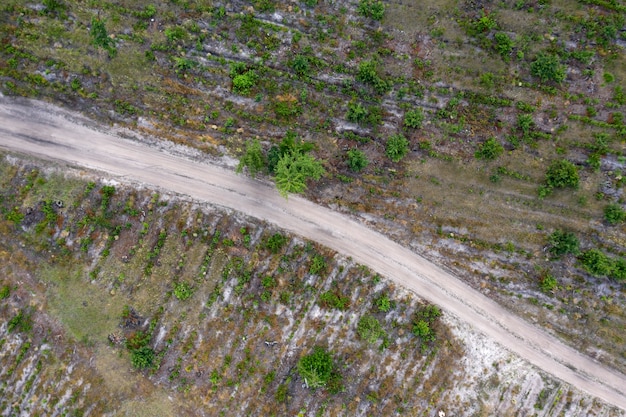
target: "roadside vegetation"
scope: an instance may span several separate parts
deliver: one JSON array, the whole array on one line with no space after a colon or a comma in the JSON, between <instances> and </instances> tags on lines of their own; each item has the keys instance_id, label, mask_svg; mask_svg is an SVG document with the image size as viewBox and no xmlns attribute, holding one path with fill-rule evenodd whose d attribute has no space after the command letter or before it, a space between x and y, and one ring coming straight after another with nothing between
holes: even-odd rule
<instances>
[{"instance_id":1,"label":"roadside vegetation","mask_svg":"<svg viewBox=\"0 0 626 417\"><path fill-rule=\"evenodd\" d=\"M239 159L241 174L272 178L282 194L301 193L315 201L367 221L375 229L449 267L467 283L602 362L625 372L624 333L626 326L624 196L626 113L625 7L616 1L595 1L436 2L326 1L305 0L294 4L275 1L194 2L86 2L46 0L42 4L11 0L0 5L0 89L3 94L51 99L87 113L91 117L196 148L216 157L224 152ZM109 216L118 192L104 191L102 204L91 211L76 242L87 257L100 237L106 236L103 253L111 252L126 230L126 223L112 223ZM141 253L143 277L152 277L176 231L144 221L130 226L141 237L129 247L129 263ZM60 221L54 197L40 202L4 203L4 226L18 229L31 220L24 207L37 208L36 228L43 234ZM355 301L339 288L325 287L315 305L332 311L352 308ZM176 277L168 288L178 302L188 302L201 294L200 284ZM292 250L291 239L274 238L277 232L263 240L267 252L278 256ZM384 345L385 337L368 318L359 342ZM298 375L284 376L278 397L287 399ZM239 295L255 281L240 270ZM276 286L267 278L260 295L275 297ZM38 177L25 177L26 187L15 196L28 196ZM408 331L429 336L421 318ZM118 286L133 280L117 274ZM314 344L338 356L327 344ZM151 357L145 349L137 360Z\"/></svg>"}]
</instances>

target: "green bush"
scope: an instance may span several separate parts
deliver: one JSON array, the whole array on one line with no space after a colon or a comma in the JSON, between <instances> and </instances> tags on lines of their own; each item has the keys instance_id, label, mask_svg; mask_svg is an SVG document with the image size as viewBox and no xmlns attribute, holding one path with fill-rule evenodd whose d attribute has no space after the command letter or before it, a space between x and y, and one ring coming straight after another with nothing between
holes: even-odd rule
<instances>
[{"instance_id":1,"label":"green bush","mask_svg":"<svg viewBox=\"0 0 626 417\"><path fill-rule=\"evenodd\" d=\"M399 162L408 152L409 141L401 134L397 134L392 136L387 140L386 147L386 155L394 162Z\"/></svg>"},{"instance_id":2,"label":"green bush","mask_svg":"<svg viewBox=\"0 0 626 417\"><path fill-rule=\"evenodd\" d=\"M346 115L346 119L351 122L360 124L364 123L367 119L368 115L368 110L360 103L350 103L348 106L348 111Z\"/></svg>"},{"instance_id":3,"label":"green bush","mask_svg":"<svg viewBox=\"0 0 626 417\"><path fill-rule=\"evenodd\" d=\"M29 332L32 328L32 321L30 313L23 310L20 310L17 315L16 315L9 320L7 324L7 331L10 332L16 330L24 332Z\"/></svg>"},{"instance_id":4,"label":"green bush","mask_svg":"<svg viewBox=\"0 0 626 417\"><path fill-rule=\"evenodd\" d=\"M579 183L579 176L577 167L572 163L566 160L556 160L551 163L546 173L546 186L553 188L564 188L566 187L577 188Z\"/></svg>"},{"instance_id":5,"label":"green bush","mask_svg":"<svg viewBox=\"0 0 626 417\"><path fill-rule=\"evenodd\" d=\"M8 284L1 287L0 288L0 300L2 300L8 298L10 295L11 289L9 285Z\"/></svg>"},{"instance_id":6,"label":"green bush","mask_svg":"<svg viewBox=\"0 0 626 417\"><path fill-rule=\"evenodd\" d=\"M336 292L330 290L321 294L319 298L319 303L322 307L329 308L333 308L339 310L344 311L348 309L350 305L350 298Z\"/></svg>"},{"instance_id":7,"label":"green bush","mask_svg":"<svg viewBox=\"0 0 626 417\"><path fill-rule=\"evenodd\" d=\"M517 120L517 124L519 129L525 137L529 135L531 131L534 126L534 121L532 115L528 114L519 114Z\"/></svg>"},{"instance_id":8,"label":"green bush","mask_svg":"<svg viewBox=\"0 0 626 417\"><path fill-rule=\"evenodd\" d=\"M155 358L155 354L154 350L147 346L140 347L142 348L134 349L131 353L131 365L137 369L144 369L152 367L154 364Z\"/></svg>"},{"instance_id":9,"label":"green bush","mask_svg":"<svg viewBox=\"0 0 626 417\"><path fill-rule=\"evenodd\" d=\"M298 54L293 59L290 64L291 67L298 76L302 77L309 76L311 68L311 64L309 59L306 55Z\"/></svg>"},{"instance_id":10,"label":"green bush","mask_svg":"<svg viewBox=\"0 0 626 417\"><path fill-rule=\"evenodd\" d=\"M241 157L238 165L236 169L236 173L241 173L246 166L252 177L255 177L257 173L262 172L267 165L267 162L260 143L258 139L254 139L246 142L246 151Z\"/></svg>"},{"instance_id":11,"label":"green bush","mask_svg":"<svg viewBox=\"0 0 626 417\"><path fill-rule=\"evenodd\" d=\"M101 47L107 51L110 57L116 56L115 41L108 36L105 25L105 22L96 17L92 17L90 34L92 39L92 43L97 47Z\"/></svg>"},{"instance_id":12,"label":"green bush","mask_svg":"<svg viewBox=\"0 0 626 417\"><path fill-rule=\"evenodd\" d=\"M539 286L542 292L546 293L550 293L555 289L557 288L558 282L552 275L548 274L547 274L540 278L539 282Z\"/></svg>"},{"instance_id":13,"label":"green bush","mask_svg":"<svg viewBox=\"0 0 626 417\"><path fill-rule=\"evenodd\" d=\"M312 259L309 271L311 274L318 275L326 270L327 266L326 260L323 256L319 254L315 254Z\"/></svg>"},{"instance_id":14,"label":"green bush","mask_svg":"<svg viewBox=\"0 0 626 417\"><path fill-rule=\"evenodd\" d=\"M626 213L621 206L621 205L614 203L607 205L604 209L604 217L607 223L611 225L615 225L622 222L626 219Z\"/></svg>"},{"instance_id":15,"label":"green bush","mask_svg":"<svg viewBox=\"0 0 626 417\"><path fill-rule=\"evenodd\" d=\"M550 247L549 250L551 254L558 257L566 254L570 254L577 255L579 252L579 241L574 233L560 230L555 230L548 238L548 242Z\"/></svg>"},{"instance_id":16,"label":"green bush","mask_svg":"<svg viewBox=\"0 0 626 417\"><path fill-rule=\"evenodd\" d=\"M566 77L566 67L561 62L557 55L541 53L530 65L531 74L539 78L542 82L551 81L558 83L560 83L564 81Z\"/></svg>"},{"instance_id":17,"label":"green bush","mask_svg":"<svg viewBox=\"0 0 626 417\"><path fill-rule=\"evenodd\" d=\"M348 165L350 169L354 172L359 172L365 168L366 168L369 163L367 157L363 151L356 149L351 149L347 151L348 161Z\"/></svg>"},{"instance_id":18,"label":"green bush","mask_svg":"<svg viewBox=\"0 0 626 417\"><path fill-rule=\"evenodd\" d=\"M474 156L478 159L493 160L500 156L503 152L504 148L495 137L490 137L477 149Z\"/></svg>"},{"instance_id":19,"label":"green bush","mask_svg":"<svg viewBox=\"0 0 626 417\"><path fill-rule=\"evenodd\" d=\"M383 19L385 11L385 7L382 1L378 0L359 0L357 8L358 13L365 17L368 17L379 21Z\"/></svg>"},{"instance_id":20,"label":"green bush","mask_svg":"<svg viewBox=\"0 0 626 417\"><path fill-rule=\"evenodd\" d=\"M613 263L611 259L598 249L593 248L584 252L580 255L579 259L585 269L593 275L596 276L610 276L613 268Z\"/></svg>"},{"instance_id":21,"label":"green bush","mask_svg":"<svg viewBox=\"0 0 626 417\"><path fill-rule=\"evenodd\" d=\"M403 123L405 127L418 129L422 127L423 119L424 121L424 116L421 108L416 108L405 113L405 114Z\"/></svg>"},{"instance_id":22,"label":"green bush","mask_svg":"<svg viewBox=\"0 0 626 417\"><path fill-rule=\"evenodd\" d=\"M441 311L437 306L429 304L417 309L414 315L412 323L413 323L412 332L415 336L419 337L424 343L433 342L436 338L436 334L433 328L433 326L441 315Z\"/></svg>"},{"instance_id":23,"label":"green bush","mask_svg":"<svg viewBox=\"0 0 626 417\"><path fill-rule=\"evenodd\" d=\"M357 326L357 333L361 339L371 344L375 343L378 339L384 337L385 332L382 326L378 320L374 317L370 315L363 315L359 320Z\"/></svg>"},{"instance_id":24,"label":"green bush","mask_svg":"<svg viewBox=\"0 0 626 417\"><path fill-rule=\"evenodd\" d=\"M513 49L514 44L512 39L505 33L501 32L497 32L494 36L495 43L495 47L496 51L500 54L504 61L507 62L510 60L510 55Z\"/></svg>"},{"instance_id":25,"label":"green bush","mask_svg":"<svg viewBox=\"0 0 626 417\"><path fill-rule=\"evenodd\" d=\"M300 377L304 379L307 387L314 389L325 386L331 379L336 372L332 355L323 348L318 346L313 349L313 352L300 358L297 365L297 369Z\"/></svg>"},{"instance_id":26,"label":"green bush","mask_svg":"<svg viewBox=\"0 0 626 417\"><path fill-rule=\"evenodd\" d=\"M249 93L252 88L256 84L258 77L253 70L249 70L242 74L237 74L232 80L233 91L239 94L245 95Z\"/></svg>"},{"instance_id":27,"label":"green bush","mask_svg":"<svg viewBox=\"0 0 626 417\"><path fill-rule=\"evenodd\" d=\"M390 86L386 81L379 76L378 71L378 64L373 60L365 60L360 62L358 68L356 78L359 81L371 85L375 89L377 93L382 94L389 90Z\"/></svg>"},{"instance_id":28,"label":"green bush","mask_svg":"<svg viewBox=\"0 0 626 417\"><path fill-rule=\"evenodd\" d=\"M284 236L279 233L276 233L268 238L264 246L274 254L280 253L280 251L288 241L287 237Z\"/></svg>"},{"instance_id":29,"label":"green bush","mask_svg":"<svg viewBox=\"0 0 626 417\"><path fill-rule=\"evenodd\" d=\"M378 311L386 313L390 311L393 307L394 303L390 300L387 294L383 293L379 297L375 299L374 304L378 310Z\"/></svg>"},{"instance_id":30,"label":"green bush","mask_svg":"<svg viewBox=\"0 0 626 417\"><path fill-rule=\"evenodd\" d=\"M174 294L177 299L183 301L188 299L192 296L194 291L193 289L188 283L184 282L179 282L181 283L176 283L174 289Z\"/></svg>"}]
</instances>

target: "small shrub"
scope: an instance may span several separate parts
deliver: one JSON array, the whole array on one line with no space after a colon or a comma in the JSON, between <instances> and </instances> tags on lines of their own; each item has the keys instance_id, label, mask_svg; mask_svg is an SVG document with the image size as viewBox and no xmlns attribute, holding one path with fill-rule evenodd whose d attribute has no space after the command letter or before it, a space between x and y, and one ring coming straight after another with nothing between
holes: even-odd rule
<instances>
[{"instance_id":1,"label":"small shrub","mask_svg":"<svg viewBox=\"0 0 626 417\"><path fill-rule=\"evenodd\" d=\"M257 173L262 172L267 165L267 162L260 143L258 139L248 140L245 152L241 157L238 165L236 169L237 174L243 171L244 167L247 168L251 176L255 177Z\"/></svg>"},{"instance_id":2,"label":"small shrub","mask_svg":"<svg viewBox=\"0 0 626 417\"><path fill-rule=\"evenodd\" d=\"M250 91L256 84L258 77L253 70L249 70L242 74L237 75L232 79L232 83L233 91L239 94L245 95L249 94Z\"/></svg>"},{"instance_id":3,"label":"small shrub","mask_svg":"<svg viewBox=\"0 0 626 417\"><path fill-rule=\"evenodd\" d=\"M478 159L493 160L500 156L503 152L504 148L495 137L490 137L489 139L479 146L475 153L475 157Z\"/></svg>"},{"instance_id":4,"label":"small shrub","mask_svg":"<svg viewBox=\"0 0 626 417\"><path fill-rule=\"evenodd\" d=\"M313 349L313 352L300 358L297 365L298 374L305 380L307 387L314 389L325 386L331 379L336 372L334 368L334 362L331 353L326 351L324 348L318 346Z\"/></svg>"},{"instance_id":5,"label":"small shrub","mask_svg":"<svg viewBox=\"0 0 626 417\"><path fill-rule=\"evenodd\" d=\"M611 274L613 266L612 260L608 257L600 250L594 248L584 252L580 255L579 259L584 268L594 276L607 276Z\"/></svg>"},{"instance_id":6,"label":"small shrub","mask_svg":"<svg viewBox=\"0 0 626 417\"><path fill-rule=\"evenodd\" d=\"M329 290L321 294L319 298L319 304L326 308L333 308L339 310L344 311L348 309L350 304L350 298L341 294Z\"/></svg>"},{"instance_id":7,"label":"small shrub","mask_svg":"<svg viewBox=\"0 0 626 417\"><path fill-rule=\"evenodd\" d=\"M0 289L0 300L2 300L8 298L10 295L11 289L9 285L7 284L8 285L3 285Z\"/></svg>"},{"instance_id":8,"label":"small shrub","mask_svg":"<svg viewBox=\"0 0 626 417\"><path fill-rule=\"evenodd\" d=\"M181 283L176 283L174 289L174 294L177 299L183 301L188 299L192 296L194 291L193 289L188 283L184 282L179 282Z\"/></svg>"},{"instance_id":9,"label":"small shrub","mask_svg":"<svg viewBox=\"0 0 626 417\"><path fill-rule=\"evenodd\" d=\"M105 25L105 22L96 17L92 17L90 34L92 39L93 46L104 48L108 53L110 58L116 55L115 43L114 40L108 36Z\"/></svg>"},{"instance_id":10,"label":"small shrub","mask_svg":"<svg viewBox=\"0 0 626 417\"><path fill-rule=\"evenodd\" d=\"M385 11L385 7L382 1L378 0L359 0L357 8L358 13L365 17L368 17L378 21L382 20L384 16Z\"/></svg>"},{"instance_id":11,"label":"small shrub","mask_svg":"<svg viewBox=\"0 0 626 417\"><path fill-rule=\"evenodd\" d=\"M510 55L513 49L514 44L512 39L505 33L501 32L497 32L494 36L495 43L495 47L496 51L500 54L504 61L507 62L510 60Z\"/></svg>"},{"instance_id":12,"label":"small shrub","mask_svg":"<svg viewBox=\"0 0 626 417\"><path fill-rule=\"evenodd\" d=\"M551 81L558 83L560 83L564 81L566 77L566 67L561 62L558 56L550 54L540 53L536 60L532 62L530 68L531 70L531 74L539 78L542 82Z\"/></svg>"},{"instance_id":13,"label":"small shrub","mask_svg":"<svg viewBox=\"0 0 626 417\"><path fill-rule=\"evenodd\" d=\"M547 274L540 278L539 282L539 286L542 292L546 293L550 293L554 291L556 288L558 284L557 280L552 275L548 274Z\"/></svg>"},{"instance_id":14,"label":"small shrub","mask_svg":"<svg viewBox=\"0 0 626 417\"><path fill-rule=\"evenodd\" d=\"M348 111L346 115L346 119L351 122L360 124L364 123L367 119L368 114L368 110L360 103L350 103L348 106Z\"/></svg>"},{"instance_id":15,"label":"small shrub","mask_svg":"<svg viewBox=\"0 0 626 417\"><path fill-rule=\"evenodd\" d=\"M386 313L390 311L393 307L393 304L389 298L387 294L383 293L379 297L375 299L374 304L378 310L378 311Z\"/></svg>"},{"instance_id":16,"label":"small shrub","mask_svg":"<svg viewBox=\"0 0 626 417\"><path fill-rule=\"evenodd\" d=\"M391 136L388 140L386 146L386 155L394 162L399 162L408 152L409 141L401 134L397 134Z\"/></svg>"},{"instance_id":17,"label":"small shrub","mask_svg":"<svg viewBox=\"0 0 626 417\"><path fill-rule=\"evenodd\" d=\"M609 225L615 225L622 222L626 219L626 212L619 204L614 203L607 205L604 209L604 217L606 221Z\"/></svg>"},{"instance_id":18,"label":"small shrub","mask_svg":"<svg viewBox=\"0 0 626 417\"><path fill-rule=\"evenodd\" d=\"M311 68L311 64L309 59L306 55L298 54L293 59L290 64L291 67L297 75L301 77L305 77L310 75Z\"/></svg>"},{"instance_id":19,"label":"small shrub","mask_svg":"<svg viewBox=\"0 0 626 417\"><path fill-rule=\"evenodd\" d=\"M437 306L429 304L418 309L414 314L413 321L412 333L421 339L425 343L432 342L437 338L433 326L434 324L441 315L441 311Z\"/></svg>"},{"instance_id":20,"label":"small shrub","mask_svg":"<svg viewBox=\"0 0 626 417\"><path fill-rule=\"evenodd\" d=\"M405 113L404 119L403 123L405 127L418 129L422 127L423 119L424 121L424 116L421 108L416 108Z\"/></svg>"},{"instance_id":21,"label":"small shrub","mask_svg":"<svg viewBox=\"0 0 626 417\"><path fill-rule=\"evenodd\" d=\"M546 186L553 188L563 188L568 187L573 188L577 188L579 183L579 176L577 167L572 163L566 160L556 160L551 163L546 173Z\"/></svg>"},{"instance_id":22,"label":"small shrub","mask_svg":"<svg viewBox=\"0 0 626 417\"><path fill-rule=\"evenodd\" d=\"M319 254L315 254L312 259L309 271L311 274L318 275L326 270L327 266L326 260L323 256Z\"/></svg>"},{"instance_id":23,"label":"small shrub","mask_svg":"<svg viewBox=\"0 0 626 417\"><path fill-rule=\"evenodd\" d=\"M367 157L363 151L356 149L352 149L347 151L348 161L348 165L350 169L354 172L359 172L365 168L366 168L369 163Z\"/></svg>"},{"instance_id":24,"label":"small shrub","mask_svg":"<svg viewBox=\"0 0 626 417\"><path fill-rule=\"evenodd\" d=\"M131 365L137 369L144 369L152 367L155 361L155 353L153 349L147 346L142 347L131 352Z\"/></svg>"},{"instance_id":25,"label":"small shrub","mask_svg":"<svg viewBox=\"0 0 626 417\"><path fill-rule=\"evenodd\" d=\"M287 242L287 238L279 233L275 233L266 240L264 247L274 254L278 254Z\"/></svg>"},{"instance_id":26,"label":"small shrub","mask_svg":"<svg viewBox=\"0 0 626 417\"><path fill-rule=\"evenodd\" d=\"M549 236L548 241L550 248L549 250L551 254L558 257L566 254L570 254L577 255L579 252L579 241L574 233L560 230L556 230Z\"/></svg>"},{"instance_id":27,"label":"small shrub","mask_svg":"<svg viewBox=\"0 0 626 417\"><path fill-rule=\"evenodd\" d=\"M31 317L29 313L24 311L25 310L20 310L17 315L10 319L7 324L7 331L11 332L15 330L26 332L30 331L32 327L32 322Z\"/></svg>"},{"instance_id":28,"label":"small shrub","mask_svg":"<svg viewBox=\"0 0 626 417\"><path fill-rule=\"evenodd\" d=\"M529 135L531 132L531 130L534 126L534 121L531 114L520 114L518 115L517 124L519 129L525 137Z\"/></svg>"},{"instance_id":29,"label":"small shrub","mask_svg":"<svg viewBox=\"0 0 626 417\"><path fill-rule=\"evenodd\" d=\"M378 339L383 337L385 335L385 331L379 321L374 317L370 315L363 315L359 320L357 327L357 333L361 339L371 344L375 343Z\"/></svg>"}]
</instances>

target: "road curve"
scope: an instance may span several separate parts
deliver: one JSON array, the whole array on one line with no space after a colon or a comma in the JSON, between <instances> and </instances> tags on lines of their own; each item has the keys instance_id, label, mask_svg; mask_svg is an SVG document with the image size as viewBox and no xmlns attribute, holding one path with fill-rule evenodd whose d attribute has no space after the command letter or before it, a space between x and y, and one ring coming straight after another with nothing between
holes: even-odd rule
<instances>
[{"instance_id":1,"label":"road curve","mask_svg":"<svg viewBox=\"0 0 626 417\"><path fill-rule=\"evenodd\" d=\"M602 365L513 314L431 262L350 218L296 196L284 199L272 187L220 167L165 153L141 143L121 138L87 127L90 123L78 116L46 103L0 96L0 149L28 154L101 171L115 177L141 182L245 213L325 245L386 276L472 325L476 329L544 371L606 402L626 410L626 376Z\"/></svg>"}]
</instances>

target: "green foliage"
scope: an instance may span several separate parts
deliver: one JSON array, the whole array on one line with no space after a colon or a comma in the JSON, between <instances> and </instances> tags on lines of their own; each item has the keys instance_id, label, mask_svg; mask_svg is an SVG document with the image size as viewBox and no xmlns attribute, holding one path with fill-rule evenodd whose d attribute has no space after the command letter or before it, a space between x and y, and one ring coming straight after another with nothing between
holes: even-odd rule
<instances>
[{"instance_id":1,"label":"green foliage","mask_svg":"<svg viewBox=\"0 0 626 417\"><path fill-rule=\"evenodd\" d=\"M370 315L363 315L359 320L357 326L357 333L361 339L371 344L375 343L379 339L385 336L385 332L382 326L378 320L374 317Z\"/></svg>"},{"instance_id":2,"label":"green foliage","mask_svg":"<svg viewBox=\"0 0 626 417\"><path fill-rule=\"evenodd\" d=\"M286 197L290 193L300 193L307 189L306 181L310 179L319 180L326 172L320 161L319 161L307 153L303 153L298 151L289 151L280 158L276 166L275 175L275 181L279 192Z\"/></svg>"},{"instance_id":3,"label":"green foliage","mask_svg":"<svg viewBox=\"0 0 626 417\"><path fill-rule=\"evenodd\" d=\"M350 169L354 172L359 172L365 168L369 163L367 157L363 151L356 149L351 149L347 151L348 161L348 165Z\"/></svg>"},{"instance_id":4,"label":"green foliage","mask_svg":"<svg viewBox=\"0 0 626 417\"><path fill-rule=\"evenodd\" d=\"M24 214L20 211L18 207L13 207L11 210L7 211L5 215L5 219L12 222L17 225L21 223L24 218Z\"/></svg>"},{"instance_id":5,"label":"green foliage","mask_svg":"<svg viewBox=\"0 0 626 417\"><path fill-rule=\"evenodd\" d=\"M478 159L492 160L497 158L503 153L504 149L498 140L494 137L490 137L477 149L474 156Z\"/></svg>"},{"instance_id":6,"label":"green foliage","mask_svg":"<svg viewBox=\"0 0 626 417\"><path fill-rule=\"evenodd\" d=\"M326 308L333 308L339 310L344 311L348 309L350 304L350 298L336 292L330 290L321 294L319 298L318 303L322 306Z\"/></svg>"},{"instance_id":7,"label":"green foliage","mask_svg":"<svg viewBox=\"0 0 626 417\"><path fill-rule=\"evenodd\" d=\"M611 225L615 225L622 222L626 219L626 212L618 203L612 203L605 206L604 211L604 217L607 223Z\"/></svg>"},{"instance_id":8,"label":"green foliage","mask_svg":"<svg viewBox=\"0 0 626 417\"><path fill-rule=\"evenodd\" d=\"M385 11L385 7L382 1L378 0L359 0L357 8L357 12L363 16L379 21L383 19Z\"/></svg>"},{"instance_id":9,"label":"green foliage","mask_svg":"<svg viewBox=\"0 0 626 417\"><path fill-rule=\"evenodd\" d=\"M174 294L177 299L183 301L189 299L193 294L194 290L188 283L184 282L180 282L175 284L174 289Z\"/></svg>"},{"instance_id":10,"label":"green foliage","mask_svg":"<svg viewBox=\"0 0 626 417\"><path fill-rule=\"evenodd\" d=\"M558 282L555 277L549 274L546 274L540 278L539 282L539 286L542 292L547 293L551 293L557 288Z\"/></svg>"},{"instance_id":11,"label":"green foliage","mask_svg":"<svg viewBox=\"0 0 626 417\"><path fill-rule=\"evenodd\" d=\"M32 321L30 313L23 310L20 310L17 315L16 315L9 320L7 324L7 331L10 332L16 330L24 332L29 332L32 328Z\"/></svg>"},{"instance_id":12,"label":"green foliage","mask_svg":"<svg viewBox=\"0 0 626 417\"><path fill-rule=\"evenodd\" d=\"M579 176L577 167L572 163L566 160L556 160L551 163L546 173L546 183L549 187L556 188L564 188L566 187L577 188L579 183Z\"/></svg>"},{"instance_id":13,"label":"green foliage","mask_svg":"<svg viewBox=\"0 0 626 417\"><path fill-rule=\"evenodd\" d=\"M349 122L363 124L367 119L368 114L368 110L360 103L350 103L348 106L348 111L346 115L346 118Z\"/></svg>"},{"instance_id":14,"label":"green foliage","mask_svg":"<svg viewBox=\"0 0 626 417\"><path fill-rule=\"evenodd\" d=\"M377 93L382 94L386 92L390 89L390 85L383 79L379 76L378 71L378 65L376 61L372 60L365 60L360 62L358 68L356 78L359 81L370 85L374 88Z\"/></svg>"},{"instance_id":15,"label":"green foliage","mask_svg":"<svg viewBox=\"0 0 626 417\"><path fill-rule=\"evenodd\" d=\"M598 249L594 248L586 251L581 254L578 258L585 269L593 275L596 276L607 276L611 274L613 267L613 263L611 259Z\"/></svg>"},{"instance_id":16,"label":"green foliage","mask_svg":"<svg viewBox=\"0 0 626 417\"><path fill-rule=\"evenodd\" d=\"M408 152L409 141L401 134L397 134L392 136L387 140L386 147L386 155L394 162L399 162Z\"/></svg>"},{"instance_id":17,"label":"green foliage","mask_svg":"<svg viewBox=\"0 0 626 417\"><path fill-rule=\"evenodd\" d=\"M301 77L305 77L310 75L311 68L311 64L310 60L307 56L302 54L297 54L294 58L290 63L291 67L297 75Z\"/></svg>"},{"instance_id":18,"label":"green foliage","mask_svg":"<svg viewBox=\"0 0 626 417\"><path fill-rule=\"evenodd\" d=\"M235 75L232 82L233 91L239 94L247 95L250 91L256 84L258 77L253 70L249 70L243 73Z\"/></svg>"},{"instance_id":19,"label":"green foliage","mask_svg":"<svg viewBox=\"0 0 626 417\"><path fill-rule=\"evenodd\" d=\"M564 81L566 77L566 67L561 63L560 59L557 55L542 53L530 65L531 74L539 78L542 82L551 81L558 83L560 83Z\"/></svg>"},{"instance_id":20,"label":"green foliage","mask_svg":"<svg viewBox=\"0 0 626 417\"><path fill-rule=\"evenodd\" d=\"M325 272L327 265L326 260L323 256L319 254L315 254L312 258L311 263L309 270L310 273L315 275L319 275L321 273Z\"/></svg>"},{"instance_id":21,"label":"green foliage","mask_svg":"<svg viewBox=\"0 0 626 417\"><path fill-rule=\"evenodd\" d=\"M412 333L421 339L423 343L433 342L437 338L433 326L441 315L441 311L437 306L429 304L418 309L415 313L413 319L413 324Z\"/></svg>"},{"instance_id":22,"label":"green foliage","mask_svg":"<svg viewBox=\"0 0 626 417\"><path fill-rule=\"evenodd\" d=\"M574 233L561 230L556 230L548 237L548 241L550 248L549 250L551 254L558 257L566 254L570 254L577 255L579 252L579 241Z\"/></svg>"},{"instance_id":23,"label":"green foliage","mask_svg":"<svg viewBox=\"0 0 626 417\"><path fill-rule=\"evenodd\" d=\"M6 299L10 296L11 288L8 284L1 287L0 288L0 300L2 300Z\"/></svg>"},{"instance_id":24,"label":"green foliage","mask_svg":"<svg viewBox=\"0 0 626 417\"><path fill-rule=\"evenodd\" d=\"M284 236L279 233L275 233L267 239L264 246L274 254L280 253L280 251L288 241L287 237Z\"/></svg>"},{"instance_id":25,"label":"green foliage","mask_svg":"<svg viewBox=\"0 0 626 417\"><path fill-rule=\"evenodd\" d=\"M238 165L236 169L236 173L241 173L245 167L253 178L257 173L262 172L267 165L267 162L260 143L259 139L254 139L246 141L246 148L245 152L241 157Z\"/></svg>"},{"instance_id":26,"label":"green foliage","mask_svg":"<svg viewBox=\"0 0 626 417\"><path fill-rule=\"evenodd\" d=\"M43 0L43 4L44 8L43 12L46 14L55 14L55 13L63 11L66 7L61 1L57 0Z\"/></svg>"},{"instance_id":27,"label":"green foliage","mask_svg":"<svg viewBox=\"0 0 626 417\"><path fill-rule=\"evenodd\" d=\"M169 27L165 29L164 33L169 42L173 42L185 40L187 37L187 32L184 27L180 26L172 26L174 27Z\"/></svg>"},{"instance_id":28,"label":"green foliage","mask_svg":"<svg viewBox=\"0 0 626 417\"><path fill-rule=\"evenodd\" d=\"M139 369L144 369L149 368L153 366L155 362L155 353L153 349L147 346L140 347L142 348L134 349L131 353L131 363L134 368Z\"/></svg>"},{"instance_id":29,"label":"green foliage","mask_svg":"<svg viewBox=\"0 0 626 417\"><path fill-rule=\"evenodd\" d=\"M518 127L522 132L522 133L526 138L531 132L531 130L534 126L534 121L532 115L528 114L519 114L518 116L517 123Z\"/></svg>"},{"instance_id":30,"label":"green foliage","mask_svg":"<svg viewBox=\"0 0 626 417\"><path fill-rule=\"evenodd\" d=\"M422 124L424 119L424 115L421 108L415 108L415 109L405 112L404 119L403 123L405 127L418 129L422 127Z\"/></svg>"},{"instance_id":31,"label":"green foliage","mask_svg":"<svg viewBox=\"0 0 626 417\"><path fill-rule=\"evenodd\" d=\"M102 20L96 17L92 17L90 34L92 39L92 43L97 47L101 47L107 51L110 58L116 55L115 43L113 39L108 36L106 29L104 20Z\"/></svg>"},{"instance_id":32,"label":"green foliage","mask_svg":"<svg viewBox=\"0 0 626 417\"><path fill-rule=\"evenodd\" d=\"M505 62L508 62L510 59L510 55L513 49L514 44L512 39L505 33L501 32L497 32L494 36L495 46L494 45L495 50L499 53Z\"/></svg>"},{"instance_id":33,"label":"green foliage","mask_svg":"<svg viewBox=\"0 0 626 417\"><path fill-rule=\"evenodd\" d=\"M304 379L307 386L310 388L314 389L325 386L337 372L335 371L335 367L332 355L323 348L318 346L313 349L313 352L300 358L297 365L297 369L300 377Z\"/></svg>"},{"instance_id":34,"label":"green foliage","mask_svg":"<svg viewBox=\"0 0 626 417\"><path fill-rule=\"evenodd\" d=\"M497 28L497 23L494 18L483 10L480 18L479 18L473 22L470 28L470 35L479 35L484 34L492 30Z\"/></svg>"},{"instance_id":35,"label":"green foliage","mask_svg":"<svg viewBox=\"0 0 626 417\"><path fill-rule=\"evenodd\" d=\"M374 300L374 304L378 310L378 311L386 313L390 311L393 307L394 303L390 300L388 294L384 293Z\"/></svg>"}]
</instances>

